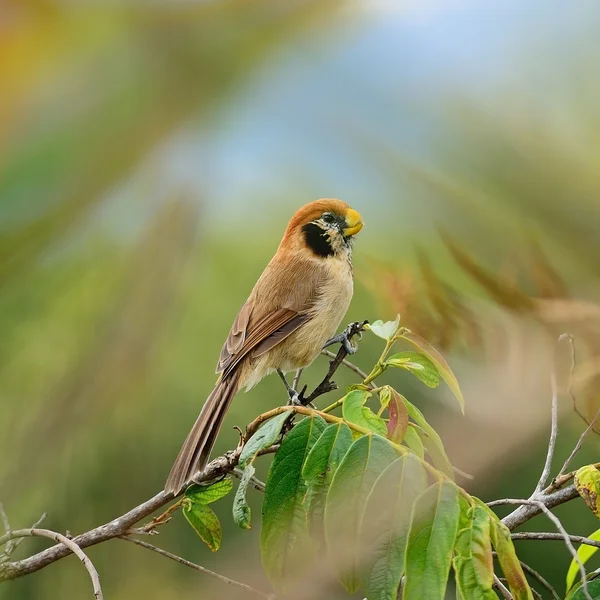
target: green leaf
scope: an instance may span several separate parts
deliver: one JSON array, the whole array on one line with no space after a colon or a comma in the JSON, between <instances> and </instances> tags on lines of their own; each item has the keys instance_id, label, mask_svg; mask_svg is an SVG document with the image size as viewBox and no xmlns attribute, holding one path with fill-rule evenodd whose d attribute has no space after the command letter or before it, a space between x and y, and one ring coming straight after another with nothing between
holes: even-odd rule
<instances>
[{"instance_id":1,"label":"green leaf","mask_svg":"<svg viewBox=\"0 0 600 600\"><path fill-rule=\"evenodd\" d=\"M577 550L577 554L582 564L585 564L599 549L598 547L581 544ZM579 574L579 566L576 560L573 559L569 567L566 578L566 590L568 591L572 588L576 578ZM587 537L593 540L600 541L600 528Z\"/></svg>"},{"instance_id":2,"label":"green leaf","mask_svg":"<svg viewBox=\"0 0 600 600\"><path fill-rule=\"evenodd\" d=\"M492 589L494 572L492 550L490 534L490 517L487 511L479 505L471 506L464 498L460 496L461 513L453 563L458 600L497 600L497 596Z\"/></svg>"},{"instance_id":3,"label":"green leaf","mask_svg":"<svg viewBox=\"0 0 600 600\"><path fill-rule=\"evenodd\" d=\"M403 443L417 456L422 460L424 460L424 448L423 443L420 436L416 429L421 429L413 423L409 423L404 437Z\"/></svg>"},{"instance_id":4,"label":"green leaf","mask_svg":"<svg viewBox=\"0 0 600 600\"><path fill-rule=\"evenodd\" d=\"M414 504L406 554L406 578L403 596L403 600L444 600L452 558L452 552L457 534L460 510L458 500L458 488L452 483L445 481L439 481L422 493L416 500Z\"/></svg>"},{"instance_id":5,"label":"green leaf","mask_svg":"<svg viewBox=\"0 0 600 600\"><path fill-rule=\"evenodd\" d=\"M275 456L268 475L262 510L263 518L261 533L261 552L264 569L273 586L279 590L284 590L293 580L298 578L310 567L315 547L308 534L306 508L303 502L306 491L306 486L301 476L302 467L311 449L326 427L325 421L319 416L305 418L298 423L285 438Z\"/></svg>"},{"instance_id":6,"label":"green leaf","mask_svg":"<svg viewBox=\"0 0 600 600\"><path fill-rule=\"evenodd\" d=\"M207 504L212 503L227 495L233 489L233 483L231 478L227 477L212 484L206 485L195 484L188 487L185 493L185 498L196 504Z\"/></svg>"},{"instance_id":7,"label":"green leaf","mask_svg":"<svg viewBox=\"0 0 600 600\"><path fill-rule=\"evenodd\" d=\"M451 390L458 401L464 415L464 399L456 378L447 362L437 350L422 337L407 330L402 336L433 362L439 373Z\"/></svg>"},{"instance_id":8,"label":"green leaf","mask_svg":"<svg viewBox=\"0 0 600 600\"><path fill-rule=\"evenodd\" d=\"M588 581L587 588L592 600L600 600L600 579L594 578L595 574L591 574L593 575L588 576ZM565 600L586 600L585 594L580 581L571 591L567 596Z\"/></svg>"},{"instance_id":9,"label":"green leaf","mask_svg":"<svg viewBox=\"0 0 600 600\"><path fill-rule=\"evenodd\" d=\"M233 518L235 523L240 527L244 529L251 529L251 510L247 502L246 497L247 489L251 479L256 471L253 465L248 464L245 469L234 498L233 507Z\"/></svg>"},{"instance_id":10,"label":"green leaf","mask_svg":"<svg viewBox=\"0 0 600 600\"><path fill-rule=\"evenodd\" d=\"M361 559L359 552L360 526L367 498L379 476L398 455L395 449L385 438L375 435L365 435L356 440L345 455L333 478L326 500L325 517L325 535L331 558L341 583L351 594L357 591L361 584L359 569Z\"/></svg>"},{"instance_id":11,"label":"green leaf","mask_svg":"<svg viewBox=\"0 0 600 600\"><path fill-rule=\"evenodd\" d=\"M291 413L287 411L267 420L245 444L240 455L239 466L244 467L247 463L253 459L260 450L267 448L273 445L278 439L284 424L290 417Z\"/></svg>"},{"instance_id":12,"label":"green leaf","mask_svg":"<svg viewBox=\"0 0 600 600\"><path fill-rule=\"evenodd\" d=\"M343 458L353 442L353 437L350 428L343 423L329 425L323 432L309 453L302 470L302 474L307 486L307 493L304 501L307 513L309 530L313 535L321 536L323 532L323 520L327 493L334 475Z\"/></svg>"},{"instance_id":13,"label":"green leaf","mask_svg":"<svg viewBox=\"0 0 600 600\"><path fill-rule=\"evenodd\" d=\"M207 545L211 551L216 552L220 547L222 538L221 527L218 517L211 508L204 504L196 503L185 497L182 502L183 512L184 516L200 537Z\"/></svg>"},{"instance_id":14,"label":"green leaf","mask_svg":"<svg viewBox=\"0 0 600 600\"><path fill-rule=\"evenodd\" d=\"M597 517L600 517L600 472L594 465L587 465L580 468L576 473L574 479L575 486L579 494L587 505Z\"/></svg>"},{"instance_id":15,"label":"green leaf","mask_svg":"<svg viewBox=\"0 0 600 600\"><path fill-rule=\"evenodd\" d=\"M367 399L371 396L370 392L355 390L347 394L343 399L342 410L343 418L347 421L383 436L387 435L387 427L385 421L374 413L369 407L364 406Z\"/></svg>"},{"instance_id":16,"label":"green leaf","mask_svg":"<svg viewBox=\"0 0 600 600\"><path fill-rule=\"evenodd\" d=\"M407 409L403 401L402 395L392 388L390 388L390 399L388 403L388 407L389 419L387 425L387 437L393 442L399 444L403 441L408 427L409 418Z\"/></svg>"},{"instance_id":17,"label":"green leaf","mask_svg":"<svg viewBox=\"0 0 600 600\"><path fill-rule=\"evenodd\" d=\"M408 454L397 459L389 465L377 480L373 489L368 497L361 529L361 547L368 558L366 584L367 598L375 600L396 600L401 579L404 573L405 557L413 504L416 498L428 485L427 475L420 461L412 455Z\"/></svg>"},{"instance_id":18,"label":"green leaf","mask_svg":"<svg viewBox=\"0 0 600 600\"><path fill-rule=\"evenodd\" d=\"M394 336L397 333L400 321L400 315L397 315L395 321L391 321L383 322L382 320L378 320L370 324L366 324L366 328L371 330L375 335L388 341L390 341Z\"/></svg>"},{"instance_id":19,"label":"green leaf","mask_svg":"<svg viewBox=\"0 0 600 600\"><path fill-rule=\"evenodd\" d=\"M416 432L430 456L436 468L454 480L454 471L446 453L441 439L435 430L429 425L424 416L417 408L404 397L403 400L409 415L419 427L415 428Z\"/></svg>"},{"instance_id":20,"label":"green leaf","mask_svg":"<svg viewBox=\"0 0 600 600\"><path fill-rule=\"evenodd\" d=\"M407 351L394 354L387 359L386 364L390 366L407 370L413 374L430 388L434 388L438 386L440 382L440 375L434 363L426 356L420 353L412 351Z\"/></svg>"},{"instance_id":21,"label":"green leaf","mask_svg":"<svg viewBox=\"0 0 600 600\"><path fill-rule=\"evenodd\" d=\"M497 553L498 561L507 581L514 600L533 600L533 596L531 590L516 554L510 533L507 527L496 518L490 516L490 532L493 545Z\"/></svg>"}]
</instances>

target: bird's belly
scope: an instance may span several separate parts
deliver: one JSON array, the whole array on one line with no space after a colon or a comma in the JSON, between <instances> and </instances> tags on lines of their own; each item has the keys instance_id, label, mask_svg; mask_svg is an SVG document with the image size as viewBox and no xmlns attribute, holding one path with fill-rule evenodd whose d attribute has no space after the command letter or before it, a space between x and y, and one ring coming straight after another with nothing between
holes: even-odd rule
<instances>
[{"instance_id":1,"label":"bird's belly","mask_svg":"<svg viewBox=\"0 0 600 600\"><path fill-rule=\"evenodd\" d=\"M342 320L348 309L353 294L353 284L351 271L339 273L335 273L329 278L311 312L310 318L295 332L280 344L273 348L271 367L280 369L285 372L305 367L311 364L320 353L325 342L336 334Z\"/></svg>"},{"instance_id":2,"label":"bird's belly","mask_svg":"<svg viewBox=\"0 0 600 600\"><path fill-rule=\"evenodd\" d=\"M247 371L242 378L244 387L249 390L264 377L276 369L287 372L306 367L311 364L320 353L325 342L335 335L343 318L347 311L353 294L353 282L350 264L333 265L326 279L327 283L322 288L318 298L310 312L308 320L287 338L259 357L251 360L248 366Z\"/></svg>"}]
</instances>

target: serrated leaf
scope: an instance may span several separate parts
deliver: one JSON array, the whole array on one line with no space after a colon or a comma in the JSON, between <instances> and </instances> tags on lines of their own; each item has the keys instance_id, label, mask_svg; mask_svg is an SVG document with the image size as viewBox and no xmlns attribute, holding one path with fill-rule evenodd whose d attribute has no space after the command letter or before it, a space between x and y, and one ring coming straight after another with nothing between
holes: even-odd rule
<instances>
[{"instance_id":1,"label":"serrated leaf","mask_svg":"<svg viewBox=\"0 0 600 600\"><path fill-rule=\"evenodd\" d=\"M365 326L366 328L371 330L374 334L381 338L390 341L393 337L397 333L400 321L400 315L397 315L397 317L394 321L390 321L384 322L382 320L378 320L372 323Z\"/></svg>"},{"instance_id":2,"label":"serrated leaf","mask_svg":"<svg viewBox=\"0 0 600 600\"><path fill-rule=\"evenodd\" d=\"M403 600L444 600L452 559L452 552L457 535L459 518L458 488L453 484L446 481L439 481L422 493L414 503L406 553L406 578L403 594Z\"/></svg>"},{"instance_id":3,"label":"serrated leaf","mask_svg":"<svg viewBox=\"0 0 600 600\"><path fill-rule=\"evenodd\" d=\"M424 416L417 407L410 403L403 395L403 401L407 409L409 415L415 422L419 426L415 430L437 469L441 471L453 480L454 478L454 471L446 453L441 439L435 430L429 425Z\"/></svg>"},{"instance_id":4,"label":"serrated leaf","mask_svg":"<svg viewBox=\"0 0 600 600\"><path fill-rule=\"evenodd\" d=\"M343 586L351 593L357 592L361 584L360 569L360 548L359 544L360 526L367 498L380 474L397 458L398 454L388 440L377 435L365 435L355 441L345 455L333 478L327 497L324 522L326 539L334 567Z\"/></svg>"},{"instance_id":5,"label":"serrated leaf","mask_svg":"<svg viewBox=\"0 0 600 600\"><path fill-rule=\"evenodd\" d=\"M434 388L438 386L440 382L440 375L434 363L426 356L420 353L412 351L407 351L394 354L387 359L386 364L390 366L407 370L410 372L429 387Z\"/></svg>"},{"instance_id":6,"label":"serrated leaf","mask_svg":"<svg viewBox=\"0 0 600 600\"><path fill-rule=\"evenodd\" d=\"M428 485L427 475L420 461L412 455L406 455L397 459L383 471L368 497L361 528L361 546L367 557L365 586L367 598L375 600L396 600L400 583L404 570L407 543L413 504L415 500Z\"/></svg>"},{"instance_id":7,"label":"serrated leaf","mask_svg":"<svg viewBox=\"0 0 600 600\"><path fill-rule=\"evenodd\" d=\"M403 441L408 427L409 418L407 409L403 401L403 397L394 389L390 387L390 400L388 406L389 419L387 425L387 437L393 442L399 444Z\"/></svg>"},{"instance_id":8,"label":"serrated leaf","mask_svg":"<svg viewBox=\"0 0 600 600\"><path fill-rule=\"evenodd\" d=\"M423 461L425 454L423 443L420 436L417 432L418 426L412 423L409 423L404 437L403 443L417 456Z\"/></svg>"},{"instance_id":9,"label":"serrated leaf","mask_svg":"<svg viewBox=\"0 0 600 600\"><path fill-rule=\"evenodd\" d=\"M188 487L185 493L185 498L187 498L194 503L207 505L216 501L227 495L233 489L233 483L231 477L227 477L209 485L205 485L195 484Z\"/></svg>"},{"instance_id":10,"label":"serrated leaf","mask_svg":"<svg viewBox=\"0 0 600 600\"><path fill-rule=\"evenodd\" d=\"M255 473L254 465L250 464L246 466L234 498L233 507L233 518L235 523L240 527L244 529L251 529L251 510L247 502L246 497L247 489L251 480Z\"/></svg>"},{"instance_id":11,"label":"serrated leaf","mask_svg":"<svg viewBox=\"0 0 600 600\"><path fill-rule=\"evenodd\" d=\"M593 600L600 600L600 579L595 578L593 579L589 579L587 584L588 592ZM586 597L580 581L577 584L566 597L565 600L586 600Z\"/></svg>"},{"instance_id":12,"label":"serrated leaf","mask_svg":"<svg viewBox=\"0 0 600 600\"><path fill-rule=\"evenodd\" d=\"M310 567L315 548L307 529L306 507L303 502L306 491L306 486L301 475L303 465L311 449L326 427L325 421L319 416L305 418L297 424L285 438L275 456L268 474L262 510L263 518L261 533L261 553L264 569L270 581L275 588L282 591L291 583L305 573Z\"/></svg>"},{"instance_id":13,"label":"serrated leaf","mask_svg":"<svg viewBox=\"0 0 600 600\"><path fill-rule=\"evenodd\" d=\"M278 439L284 424L291 416L291 412L284 412L266 421L245 444L240 455L239 462L239 466L243 468L247 463L253 459L260 450L267 448L273 445Z\"/></svg>"},{"instance_id":14,"label":"serrated leaf","mask_svg":"<svg viewBox=\"0 0 600 600\"><path fill-rule=\"evenodd\" d=\"M302 475L308 488L304 502L306 507L309 531L316 536L322 536L323 530L323 520L327 493L334 475L343 458L353 442L353 437L350 428L344 423L328 425L309 453L302 470Z\"/></svg>"},{"instance_id":15,"label":"serrated leaf","mask_svg":"<svg viewBox=\"0 0 600 600\"><path fill-rule=\"evenodd\" d=\"M204 541L211 551L215 552L220 548L222 537L221 527L219 519L212 509L205 504L196 503L186 497L182 502L183 512L184 516L202 540Z\"/></svg>"},{"instance_id":16,"label":"serrated leaf","mask_svg":"<svg viewBox=\"0 0 600 600\"><path fill-rule=\"evenodd\" d=\"M449 365L441 354L430 344L422 337L412 332L407 332L403 333L403 337L433 362L442 378L451 390L458 401L462 412L464 415L464 399L457 380Z\"/></svg>"},{"instance_id":17,"label":"serrated leaf","mask_svg":"<svg viewBox=\"0 0 600 600\"><path fill-rule=\"evenodd\" d=\"M598 517L600 517L600 472L594 465L586 465L577 470L575 474L574 481L575 486L579 494L590 509Z\"/></svg>"},{"instance_id":18,"label":"serrated leaf","mask_svg":"<svg viewBox=\"0 0 600 600\"><path fill-rule=\"evenodd\" d=\"M354 390L347 394L343 399L342 410L343 417L347 422L352 423L373 432L383 436L387 435L387 427L385 421L374 413L369 407L363 405L372 394L366 391Z\"/></svg>"},{"instance_id":19,"label":"serrated leaf","mask_svg":"<svg viewBox=\"0 0 600 600\"><path fill-rule=\"evenodd\" d=\"M579 563L573 558L569 567L566 578L566 588L567 592L572 588L575 581L579 574ZM582 564L585 565L586 563L599 549L598 547L581 544L577 550L577 554ZM593 540L600 541L600 528L587 537Z\"/></svg>"},{"instance_id":20,"label":"serrated leaf","mask_svg":"<svg viewBox=\"0 0 600 600\"><path fill-rule=\"evenodd\" d=\"M491 539L498 556L498 561L507 581L514 600L533 600L533 596L531 590L516 554L509 530L506 526L497 519L490 516L490 529Z\"/></svg>"},{"instance_id":21,"label":"serrated leaf","mask_svg":"<svg viewBox=\"0 0 600 600\"><path fill-rule=\"evenodd\" d=\"M462 497L460 497L461 514L459 524L459 529L454 550L455 554L453 561L458 600L498 600L493 588L493 560L490 533L490 518L488 512L479 505L472 506Z\"/></svg>"}]
</instances>

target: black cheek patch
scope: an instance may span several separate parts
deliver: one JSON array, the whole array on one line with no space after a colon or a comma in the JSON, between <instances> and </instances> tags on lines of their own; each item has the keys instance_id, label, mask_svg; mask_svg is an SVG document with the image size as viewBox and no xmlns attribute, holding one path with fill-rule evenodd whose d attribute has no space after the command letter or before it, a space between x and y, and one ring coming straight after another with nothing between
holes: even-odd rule
<instances>
[{"instance_id":1,"label":"black cheek patch","mask_svg":"<svg viewBox=\"0 0 600 600\"><path fill-rule=\"evenodd\" d=\"M332 256L334 252L329 240L329 237L323 229L314 223L309 223L303 226L303 231L307 245L317 256L325 257Z\"/></svg>"}]
</instances>

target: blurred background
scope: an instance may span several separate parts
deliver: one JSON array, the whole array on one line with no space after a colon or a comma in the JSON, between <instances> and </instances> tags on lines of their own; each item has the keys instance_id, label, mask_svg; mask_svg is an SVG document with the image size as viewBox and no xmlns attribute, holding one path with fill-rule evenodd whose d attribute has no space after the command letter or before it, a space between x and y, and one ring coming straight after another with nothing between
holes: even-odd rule
<instances>
[{"instance_id":1,"label":"blurred background","mask_svg":"<svg viewBox=\"0 0 600 600\"><path fill-rule=\"evenodd\" d=\"M79 533L111 519L157 493L214 380L214 365L231 322L278 243L288 218L300 205L319 197L341 197L361 212L366 222L355 248L356 295L346 320L401 318L445 352L463 387L468 410L464 419L443 389L432 391L395 373L385 377L419 405L440 433L455 464L476 477L465 486L485 499L528 496L539 476L548 438L551 372L555 354L561 393L561 427L555 473L596 411L600 359L600 37L600 6L595 1L507 0L0 0L0 495L14 527L29 526L46 510L48 528ZM110 599L248 598L221 583L117 539L89 550ZM214 505L225 528L222 549L212 555L180 515L160 531L159 546L267 591L259 558L260 498L252 491L253 531L236 530L231 518L231 497ZM74 558L68 558L29 577L0 586L0 599L36 600L90 597L88 574ZM272 377L233 404L216 451L236 445L235 425L243 426L260 412L285 400L280 382ZM570 556L561 542L518 542L517 552L561 590ZM597 529L596 519L579 500L557 510L570 532L585 535ZM366 370L382 350L374 336L366 336L355 361ZM576 352L571 394L566 391L572 359L569 343L555 344L563 331L574 335ZM576 465L598 461L598 438L591 435ZM20 557L47 546L44 540L26 540L19 549ZM316 383L328 364L321 357L305 379ZM542 516L527 527L553 530ZM351 373L339 373L340 387L355 381ZM333 588L323 598L345 598Z\"/></svg>"}]
</instances>

